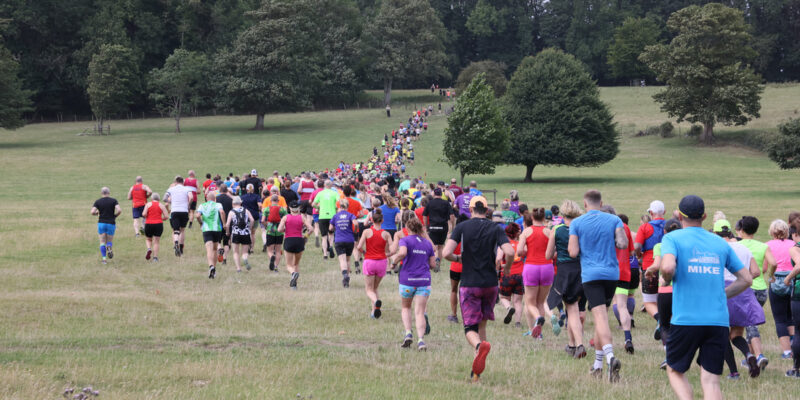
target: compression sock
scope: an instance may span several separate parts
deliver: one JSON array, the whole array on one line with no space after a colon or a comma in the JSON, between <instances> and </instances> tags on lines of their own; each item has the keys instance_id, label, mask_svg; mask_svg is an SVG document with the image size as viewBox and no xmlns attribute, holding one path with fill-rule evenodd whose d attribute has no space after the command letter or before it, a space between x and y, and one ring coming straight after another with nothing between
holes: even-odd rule
<instances>
[{"instance_id":1,"label":"compression sock","mask_svg":"<svg viewBox=\"0 0 800 400\"><path fill-rule=\"evenodd\" d=\"M614 315L619 325L621 325L621 322L617 304L613 304L612 307Z\"/></svg>"},{"instance_id":2,"label":"compression sock","mask_svg":"<svg viewBox=\"0 0 800 400\"><path fill-rule=\"evenodd\" d=\"M100 248L101 255L104 259L106 257L107 253L107 249L106 244L101 244L99 248Z\"/></svg>"},{"instance_id":3,"label":"compression sock","mask_svg":"<svg viewBox=\"0 0 800 400\"><path fill-rule=\"evenodd\" d=\"M627 300L627 307L629 314L633 315L635 310L635 305L636 303L635 298L631 297L628 297Z\"/></svg>"},{"instance_id":4,"label":"compression sock","mask_svg":"<svg viewBox=\"0 0 800 400\"><path fill-rule=\"evenodd\" d=\"M595 360L593 364L593 369L602 369L603 365L603 357L604 353L603 350L595 350L596 354Z\"/></svg>"},{"instance_id":5,"label":"compression sock","mask_svg":"<svg viewBox=\"0 0 800 400\"><path fill-rule=\"evenodd\" d=\"M731 343L745 355L746 357L750 355L750 350L746 340L742 336L738 336L731 339Z\"/></svg>"},{"instance_id":6,"label":"compression sock","mask_svg":"<svg viewBox=\"0 0 800 400\"><path fill-rule=\"evenodd\" d=\"M629 330L627 330L625 331L624 332L625 339L626 341L631 340L632 342L632 338L631 331Z\"/></svg>"},{"instance_id":7,"label":"compression sock","mask_svg":"<svg viewBox=\"0 0 800 400\"><path fill-rule=\"evenodd\" d=\"M738 370L732 348L729 342L728 342L725 349L724 354L724 358L725 362L728 366L731 374L735 374L738 373Z\"/></svg>"},{"instance_id":8,"label":"compression sock","mask_svg":"<svg viewBox=\"0 0 800 400\"><path fill-rule=\"evenodd\" d=\"M608 344L603 346L602 351L604 353L606 360L606 362L610 363L611 359L614 358L613 348L613 344Z\"/></svg>"},{"instance_id":9,"label":"compression sock","mask_svg":"<svg viewBox=\"0 0 800 400\"><path fill-rule=\"evenodd\" d=\"M107 250L111 250L112 246L112 242L108 241L107 243L106 241L106 246Z\"/></svg>"},{"instance_id":10,"label":"compression sock","mask_svg":"<svg viewBox=\"0 0 800 400\"><path fill-rule=\"evenodd\" d=\"M180 244L179 246L180 248L180 252L183 253L184 251L184 244Z\"/></svg>"}]
</instances>

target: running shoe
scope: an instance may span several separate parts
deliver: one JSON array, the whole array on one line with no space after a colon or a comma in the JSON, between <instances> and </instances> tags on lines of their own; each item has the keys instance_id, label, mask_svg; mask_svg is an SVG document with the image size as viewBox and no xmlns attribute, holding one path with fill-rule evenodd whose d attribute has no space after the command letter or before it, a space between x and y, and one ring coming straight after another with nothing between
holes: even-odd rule
<instances>
[{"instance_id":1,"label":"running shoe","mask_svg":"<svg viewBox=\"0 0 800 400\"><path fill-rule=\"evenodd\" d=\"M152 251L151 249L148 249L146 253L145 258L146 260L150 260L151 259Z\"/></svg>"},{"instance_id":2,"label":"running shoe","mask_svg":"<svg viewBox=\"0 0 800 400\"><path fill-rule=\"evenodd\" d=\"M589 346L593 348L594 346L594 338L591 338L589 342Z\"/></svg>"},{"instance_id":3,"label":"running shoe","mask_svg":"<svg viewBox=\"0 0 800 400\"><path fill-rule=\"evenodd\" d=\"M374 304L372 314L375 319L380 318L382 314L381 308L382 304L382 302L379 298Z\"/></svg>"},{"instance_id":4,"label":"running shoe","mask_svg":"<svg viewBox=\"0 0 800 400\"><path fill-rule=\"evenodd\" d=\"M634 354L634 347L631 340L626 340L624 346L625 351L630 354Z\"/></svg>"},{"instance_id":5,"label":"running shoe","mask_svg":"<svg viewBox=\"0 0 800 400\"><path fill-rule=\"evenodd\" d=\"M193 224L194 223L190 221L188 225L188 228L191 229L192 229Z\"/></svg>"},{"instance_id":6,"label":"running shoe","mask_svg":"<svg viewBox=\"0 0 800 400\"><path fill-rule=\"evenodd\" d=\"M667 369L667 361L665 358L660 365L660 369L665 370Z\"/></svg>"},{"instance_id":7,"label":"running shoe","mask_svg":"<svg viewBox=\"0 0 800 400\"><path fill-rule=\"evenodd\" d=\"M559 336L559 335L561 331L561 326L559 323L558 318L554 313L551 317L551 322L553 333L555 336Z\"/></svg>"},{"instance_id":8,"label":"running shoe","mask_svg":"<svg viewBox=\"0 0 800 400\"><path fill-rule=\"evenodd\" d=\"M413 342L413 337L411 333L407 333L409 334L406 334L403 341L401 345L401 348L409 348Z\"/></svg>"},{"instance_id":9,"label":"running shoe","mask_svg":"<svg viewBox=\"0 0 800 400\"><path fill-rule=\"evenodd\" d=\"M426 351L427 349L427 347L423 340L419 340L418 343L418 351Z\"/></svg>"},{"instance_id":10,"label":"running shoe","mask_svg":"<svg viewBox=\"0 0 800 400\"><path fill-rule=\"evenodd\" d=\"M144 235L145 232L144 227L140 227L138 233L139 234Z\"/></svg>"},{"instance_id":11,"label":"running shoe","mask_svg":"<svg viewBox=\"0 0 800 400\"><path fill-rule=\"evenodd\" d=\"M446 320L452 323L458 324L459 321L457 316L453 315L449 315Z\"/></svg>"},{"instance_id":12,"label":"running shoe","mask_svg":"<svg viewBox=\"0 0 800 400\"><path fill-rule=\"evenodd\" d=\"M477 353L473 361L472 370L473 374L480 375L484 371L486 358L491 350L491 344L487 341L482 341L478 346Z\"/></svg>"},{"instance_id":13,"label":"running shoe","mask_svg":"<svg viewBox=\"0 0 800 400\"><path fill-rule=\"evenodd\" d=\"M158 257L153 257L152 262L156 263L160 261L159 260Z\"/></svg>"},{"instance_id":14,"label":"running shoe","mask_svg":"<svg viewBox=\"0 0 800 400\"><path fill-rule=\"evenodd\" d=\"M516 322L515 325L516 328L521 328L522 326L521 322Z\"/></svg>"},{"instance_id":15,"label":"running shoe","mask_svg":"<svg viewBox=\"0 0 800 400\"><path fill-rule=\"evenodd\" d=\"M174 244L174 250L176 258L181 256L180 246L179 248L179 243L176 241Z\"/></svg>"},{"instance_id":16,"label":"running shoe","mask_svg":"<svg viewBox=\"0 0 800 400\"><path fill-rule=\"evenodd\" d=\"M657 322L657 325L654 331L654 335L653 333L654 340L661 340L661 331L660 322Z\"/></svg>"},{"instance_id":17,"label":"running shoe","mask_svg":"<svg viewBox=\"0 0 800 400\"><path fill-rule=\"evenodd\" d=\"M107 258L110 259L108 260L113 259L113 251L111 247L107 247Z\"/></svg>"},{"instance_id":18,"label":"running shoe","mask_svg":"<svg viewBox=\"0 0 800 400\"><path fill-rule=\"evenodd\" d=\"M355 261L354 263L355 271L356 274L360 274L361 272L360 264L359 261Z\"/></svg>"},{"instance_id":19,"label":"running shoe","mask_svg":"<svg viewBox=\"0 0 800 400\"><path fill-rule=\"evenodd\" d=\"M425 318L426 326L425 331L425 335L429 335L431 330L431 326L429 322L429 319L427 313L424 314Z\"/></svg>"},{"instance_id":20,"label":"running shoe","mask_svg":"<svg viewBox=\"0 0 800 400\"><path fill-rule=\"evenodd\" d=\"M783 353L781 356L782 359L791 359L793 358L793 354L790 352L788 353Z\"/></svg>"},{"instance_id":21,"label":"running shoe","mask_svg":"<svg viewBox=\"0 0 800 400\"><path fill-rule=\"evenodd\" d=\"M219 251L218 252L217 261L221 263L224 259L224 250L225 249L221 248L217 250Z\"/></svg>"},{"instance_id":22,"label":"running shoe","mask_svg":"<svg viewBox=\"0 0 800 400\"><path fill-rule=\"evenodd\" d=\"M249 259L245 259L244 261L245 267L247 271L250 271L252 267L251 266L249 263Z\"/></svg>"},{"instance_id":23,"label":"running shoe","mask_svg":"<svg viewBox=\"0 0 800 400\"><path fill-rule=\"evenodd\" d=\"M800 378L800 370L798 369L789 369L791 370L787 370L787 371L785 374L786 377L795 378Z\"/></svg>"},{"instance_id":24,"label":"running shoe","mask_svg":"<svg viewBox=\"0 0 800 400\"><path fill-rule=\"evenodd\" d=\"M274 271L276 270L275 261L275 255L274 255L270 257L269 268L270 271Z\"/></svg>"},{"instance_id":25,"label":"running shoe","mask_svg":"<svg viewBox=\"0 0 800 400\"><path fill-rule=\"evenodd\" d=\"M515 309L514 307L510 307L507 312L507 314L503 320L504 324L509 324L512 320L512 318L515 313Z\"/></svg>"},{"instance_id":26,"label":"running shoe","mask_svg":"<svg viewBox=\"0 0 800 400\"><path fill-rule=\"evenodd\" d=\"M525 336L531 336L532 334L532 333L530 330L524 333L523 334L522 336L524 337Z\"/></svg>"},{"instance_id":27,"label":"running shoe","mask_svg":"<svg viewBox=\"0 0 800 400\"><path fill-rule=\"evenodd\" d=\"M208 278L210 279L214 279L215 277L215 267L213 266L209 266L209 274Z\"/></svg>"},{"instance_id":28,"label":"running shoe","mask_svg":"<svg viewBox=\"0 0 800 400\"><path fill-rule=\"evenodd\" d=\"M566 345L564 349L568 356L573 357L575 356L576 349L577 348L572 346Z\"/></svg>"},{"instance_id":29,"label":"running shoe","mask_svg":"<svg viewBox=\"0 0 800 400\"><path fill-rule=\"evenodd\" d=\"M343 287L345 288L349 288L350 277L349 274L345 274L343 277L342 282Z\"/></svg>"},{"instance_id":30,"label":"running shoe","mask_svg":"<svg viewBox=\"0 0 800 400\"><path fill-rule=\"evenodd\" d=\"M740 374L737 372L733 372L728 375L727 374L727 379L735 381L740 379Z\"/></svg>"},{"instance_id":31,"label":"running shoe","mask_svg":"<svg viewBox=\"0 0 800 400\"><path fill-rule=\"evenodd\" d=\"M297 286L297 281L299 277L299 273L298 272L294 272L291 274L290 287L292 288L296 288Z\"/></svg>"},{"instance_id":32,"label":"running shoe","mask_svg":"<svg viewBox=\"0 0 800 400\"><path fill-rule=\"evenodd\" d=\"M614 383L619 381L619 372L621 368L621 363L616 357L612 357L608 364L609 364L609 369L608 374L609 382Z\"/></svg>"},{"instance_id":33,"label":"running shoe","mask_svg":"<svg viewBox=\"0 0 800 400\"><path fill-rule=\"evenodd\" d=\"M749 369L749 374L751 378L757 378L760 374L760 370L756 356L755 356L751 354L747 357L747 362Z\"/></svg>"},{"instance_id":34,"label":"running shoe","mask_svg":"<svg viewBox=\"0 0 800 400\"><path fill-rule=\"evenodd\" d=\"M567 315L566 313L562 312L560 315L558 324L560 325L558 326L564 327L566 323Z\"/></svg>"},{"instance_id":35,"label":"running shoe","mask_svg":"<svg viewBox=\"0 0 800 400\"><path fill-rule=\"evenodd\" d=\"M544 318L540 317L537 320L536 324L532 330L531 329L531 334L534 338L538 338L541 334L542 330L543 319Z\"/></svg>"},{"instance_id":36,"label":"running shoe","mask_svg":"<svg viewBox=\"0 0 800 400\"><path fill-rule=\"evenodd\" d=\"M478 383L480 380L480 375L473 372L472 373L471 371L470 376L471 383Z\"/></svg>"},{"instance_id":37,"label":"running shoe","mask_svg":"<svg viewBox=\"0 0 800 400\"><path fill-rule=\"evenodd\" d=\"M757 358L757 364L761 371L764 371L768 364L769 363L769 359L762 354L760 354Z\"/></svg>"},{"instance_id":38,"label":"running shoe","mask_svg":"<svg viewBox=\"0 0 800 400\"><path fill-rule=\"evenodd\" d=\"M102 259L101 262L103 265L107 265L107 261L106 259Z\"/></svg>"},{"instance_id":39,"label":"running shoe","mask_svg":"<svg viewBox=\"0 0 800 400\"><path fill-rule=\"evenodd\" d=\"M598 379L601 379L603 374L603 369L601 368L596 368L592 367L590 370L590 374L594 377Z\"/></svg>"},{"instance_id":40,"label":"running shoe","mask_svg":"<svg viewBox=\"0 0 800 400\"><path fill-rule=\"evenodd\" d=\"M440 272L441 260L438 258L437 257L435 261L434 273L436 273Z\"/></svg>"},{"instance_id":41,"label":"running shoe","mask_svg":"<svg viewBox=\"0 0 800 400\"><path fill-rule=\"evenodd\" d=\"M262 253L265 253L267 248L267 244L265 244L267 243L263 244L262 249Z\"/></svg>"},{"instance_id":42,"label":"running shoe","mask_svg":"<svg viewBox=\"0 0 800 400\"><path fill-rule=\"evenodd\" d=\"M227 259L223 259L222 264L223 265L227 265Z\"/></svg>"},{"instance_id":43,"label":"running shoe","mask_svg":"<svg viewBox=\"0 0 800 400\"><path fill-rule=\"evenodd\" d=\"M631 318L631 328L635 328L635 322L633 318Z\"/></svg>"},{"instance_id":44,"label":"running shoe","mask_svg":"<svg viewBox=\"0 0 800 400\"><path fill-rule=\"evenodd\" d=\"M573 357L576 359L580 359L586 357L587 353L584 346L583 345L579 345L575 348L575 352Z\"/></svg>"}]
</instances>

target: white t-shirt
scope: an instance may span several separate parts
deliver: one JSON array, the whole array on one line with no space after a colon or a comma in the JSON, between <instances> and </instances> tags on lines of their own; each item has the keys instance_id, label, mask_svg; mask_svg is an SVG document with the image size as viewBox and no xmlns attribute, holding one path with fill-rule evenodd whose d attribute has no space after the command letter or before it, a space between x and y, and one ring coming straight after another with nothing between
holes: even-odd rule
<instances>
[{"instance_id":1,"label":"white t-shirt","mask_svg":"<svg viewBox=\"0 0 800 400\"><path fill-rule=\"evenodd\" d=\"M741 244L736 242L728 242L734 252L747 270L749 271L751 258L753 258L752 253L748 248ZM736 280L735 275L730 272L726 269L724 269L724 278L725 282L732 282Z\"/></svg>"},{"instance_id":2,"label":"white t-shirt","mask_svg":"<svg viewBox=\"0 0 800 400\"><path fill-rule=\"evenodd\" d=\"M168 189L167 192L171 205L171 212L188 212L189 206L189 201L191 194L191 189L183 185L177 185Z\"/></svg>"}]
</instances>

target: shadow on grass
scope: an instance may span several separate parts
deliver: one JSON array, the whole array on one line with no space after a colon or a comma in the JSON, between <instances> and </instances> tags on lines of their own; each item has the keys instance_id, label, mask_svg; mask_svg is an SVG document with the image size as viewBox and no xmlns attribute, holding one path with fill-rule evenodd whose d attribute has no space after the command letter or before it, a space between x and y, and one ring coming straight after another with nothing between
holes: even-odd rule
<instances>
[{"instance_id":1,"label":"shadow on grass","mask_svg":"<svg viewBox=\"0 0 800 400\"><path fill-rule=\"evenodd\" d=\"M61 142L45 141L39 141L35 142L31 141L25 141L23 142L12 142L0 143L0 150L10 149L8 150L17 149L42 148L48 147L52 147L56 145L61 145Z\"/></svg>"},{"instance_id":2,"label":"shadow on grass","mask_svg":"<svg viewBox=\"0 0 800 400\"><path fill-rule=\"evenodd\" d=\"M563 176L541 177L538 178L534 176L533 182L524 182L522 178L494 178L489 181L504 184L520 184L524 185L533 184L541 184L564 185L579 184L583 185L590 184L609 184L616 183L639 184L663 184L665 180L673 180L668 177L661 177L658 182L654 182L650 177L628 176Z\"/></svg>"}]
</instances>

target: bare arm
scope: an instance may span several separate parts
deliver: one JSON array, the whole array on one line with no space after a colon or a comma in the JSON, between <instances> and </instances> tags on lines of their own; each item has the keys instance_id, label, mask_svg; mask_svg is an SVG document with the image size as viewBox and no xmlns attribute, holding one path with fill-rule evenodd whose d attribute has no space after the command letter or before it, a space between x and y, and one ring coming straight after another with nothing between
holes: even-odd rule
<instances>
[{"instance_id":1,"label":"bare arm","mask_svg":"<svg viewBox=\"0 0 800 400\"><path fill-rule=\"evenodd\" d=\"M545 256L548 260L552 260L554 257L556 252L555 251L555 230L553 230L549 236L549 237L546 249Z\"/></svg>"},{"instance_id":2,"label":"bare arm","mask_svg":"<svg viewBox=\"0 0 800 400\"><path fill-rule=\"evenodd\" d=\"M284 233L285 231L285 226L288 215L282 218L280 222L277 230L279 231L277 232ZM362 239L363 241L363 236Z\"/></svg>"},{"instance_id":3,"label":"bare arm","mask_svg":"<svg viewBox=\"0 0 800 400\"><path fill-rule=\"evenodd\" d=\"M734 274L738 278L726 288L725 291L727 298L731 298L734 297L742 292L746 289L751 286L752 280L750 272L746 268L742 268Z\"/></svg>"},{"instance_id":4,"label":"bare arm","mask_svg":"<svg viewBox=\"0 0 800 400\"><path fill-rule=\"evenodd\" d=\"M527 227L519 237L516 252L516 256L523 257L525 257L527 252L527 248L526 244L527 242L527 238L529 235L530 231Z\"/></svg>"},{"instance_id":5,"label":"bare arm","mask_svg":"<svg viewBox=\"0 0 800 400\"><path fill-rule=\"evenodd\" d=\"M150 197L152 194L152 190L147 185L143 185L143 188L146 192L146 197Z\"/></svg>"},{"instance_id":6,"label":"bare arm","mask_svg":"<svg viewBox=\"0 0 800 400\"><path fill-rule=\"evenodd\" d=\"M645 275L651 278L652 278L659 272L661 261L662 260L661 256L656 256L655 255L653 264L645 271Z\"/></svg>"},{"instance_id":7,"label":"bare arm","mask_svg":"<svg viewBox=\"0 0 800 400\"><path fill-rule=\"evenodd\" d=\"M452 239L448 238L443 249L443 257L449 261L454 262L458 260L457 256L453 254L458 244L457 242Z\"/></svg>"},{"instance_id":8,"label":"bare arm","mask_svg":"<svg viewBox=\"0 0 800 400\"><path fill-rule=\"evenodd\" d=\"M359 241L356 247L360 252L366 253L366 245L367 235L371 234L370 230L366 230L361 236Z\"/></svg>"},{"instance_id":9,"label":"bare arm","mask_svg":"<svg viewBox=\"0 0 800 400\"><path fill-rule=\"evenodd\" d=\"M396 253L391 259L392 260L392 264L396 264L403 260L407 254L407 248L404 246L400 246Z\"/></svg>"},{"instance_id":10,"label":"bare arm","mask_svg":"<svg viewBox=\"0 0 800 400\"><path fill-rule=\"evenodd\" d=\"M231 230L230 229L233 213L229 213L225 222L225 223L224 227L226 232Z\"/></svg>"},{"instance_id":11,"label":"bare arm","mask_svg":"<svg viewBox=\"0 0 800 400\"><path fill-rule=\"evenodd\" d=\"M675 255L671 254L664 254L661 259L660 270L661 276L668 282L673 280L676 267L676 260Z\"/></svg>"},{"instance_id":12,"label":"bare arm","mask_svg":"<svg viewBox=\"0 0 800 400\"><path fill-rule=\"evenodd\" d=\"M433 256L430 256L428 261L429 267L431 270L435 269L436 265L435 258L437 257Z\"/></svg>"},{"instance_id":13,"label":"bare arm","mask_svg":"<svg viewBox=\"0 0 800 400\"><path fill-rule=\"evenodd\" d=\"M775 280L773 276L776 268L776 261L769 247L767 247L765 254L764 260L763 269L764 278L766 282L771 283Z\"/></svg>"},{"instance_id":14,"label":"bare arm","mask_svg":"<svg viewBox=\"0 0 800 400\"><path fill-rule=\"evenodd\" d=\"M92 215L97 215L99 214L99 210L95 207L92 207L90 213Z\"/></svg>"},{"instance_id":15,"label":"bare arm","mask_svg":"<svg viewBox=\"0 0 800 400\"><path fill-rule=\"evenodd\" d=\"M791 285L792 281L800 272L800 247L792 247L790 250L790 254L791 258L794 262L795 266L792 270L787 276L784 280L784 282L787 286Z\"/></svg>"},{"instance_id":16,"label":"bare arm","mask_svg":"<svg viewBox=\"0 0 800 400\"><path fill-rule=\"evenodd\" d=\"M147 203L144 208L142 214L142 216L146 219L147 215L148 217L149 210L151 206L152 203Z\"/></svg>"},{"instance_id":17,"label":"bare arm","mask_svg":"<svg viewBox=\"0 0 800 400\"><path fill-rule=\"evenodd\" d=\"M615 240L616 248L619 249L627 249L628 247L628 239L625 231L624 228L617 228L615 231Z\"/></svg>"},{"instance_id":18,"label":"bare arm","mask_svg":"<svg viewBox=\"0 0 800 400\"><path fill-rule=\"evenodd\" d=\"M570 235L568 246L568 251L571 258L577 258L580 254L580 248L578 236Z\"/></svg>"},{"instance_id":19,"label":"bare arm","mask_svg":"<svg viewBox=\"0 0 800 400\"><path fill-rule=\"evenodd\" d=\"M115 207L115 211L114 213L115 217L118 217L122 212L121 208L119 204L118 203Z\"/></svg>"},{"instance_id":20,"label":"bare arm","mask_svg":"<svg viewBox=\"0 0 800 400\"><path fill-rule=\"evenodd\" d=\"M505 256L504 274L510 274L510 268L513 263L514 259L514 251L513 246L509 243L504 243L500 248Z\"/></svg>"},{"instance_id":21,"label":"bare arm","mask_svg":"<svg viewBox=\"0 0 800 400\"><path fill-rule=\"evenodd\" d=\"M642 248L643 248L641 243L634 243L634 249L636 257L642 257L643 253Z\"/></svg>"},{"instance_id":22,"label":"bare arm","mask_svg":"<svg viewBox=\"0 0 800 400\"><path fill-rule=\"evenodd\" d=\"M160 207L162 214L162 221L167 220L169 217L169 213L165 205L160 203Z\"/></svg>"},{"instance_id":23,"label":"bare arm","mask_svg":"<svg viewBox=\"0 0 800 400\"><path fill-rule=\"evenodd\" d=\"M752 277L754 279L760 275L761 273L760 269L755 260L755 258L751 257L750 261L749 270Z\"/></svg>"},{"instance_id":24,"label":"bare arm","mask_svg":"<svg viewBox=\"0 0 800 400\"><path fill-rule=\"evenodd\" d=\"M132 192L133 188L132 186L129 190L128 195L127 193L127 198L128 200L132 200Z\"/></svg>"}]
</instances>

